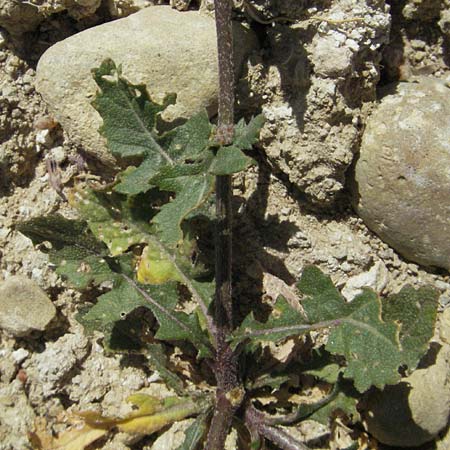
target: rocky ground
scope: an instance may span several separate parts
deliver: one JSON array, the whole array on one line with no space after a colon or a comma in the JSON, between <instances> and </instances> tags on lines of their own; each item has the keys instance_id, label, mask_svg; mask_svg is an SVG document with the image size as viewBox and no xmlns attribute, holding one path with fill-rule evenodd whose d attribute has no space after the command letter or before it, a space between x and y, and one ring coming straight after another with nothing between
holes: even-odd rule
<instances>
[{"instance_id":1,"label":"rocky ground","mask_svg":"<svg viewBox=\"0 0 450 450\"><path fill-rule=\"evenodd\" d=\"M450 306L450 174L450 4L448 0L256 0L251 8L235 3L239 51L236 59L239 114L249 116L262 110L267 119L257 151L258 167L235 178L236 229L239 233L235 251L236 297L245 306L262 294L270 295L275 278L291 286L306 264L318 264L351 299L361 286L370 286L382 295L396 292L405 284L431 284L440 291L440 323L436 338L444 350L433 372L417 372L414 423L400 424L410 430L398 445L410 446L418 427L436 439L420 449L450 449L447 420L450 410L449 354ZM122 413L127 395L139 389L162 390L141 357L106 356L100 344L101 336L87 337L74 317L79 307L92 298L69 288L48 263L46 256L14 228L15 223L53 211L73 215L63 196L78 176L112 176L115 165L96 132L100 121L88 104L95 90L88 71L106 56L114 56L132 82L145 82L156 97L174 88L179 94L179 101L167 119L175 120L203 107L213 116L218 88L211 1L171 0L171 7L154 7L148 0L0 0L0 450L31 449L27 434L41 416L55 433L62 428L65 408L96 408L111 416ZM158 438L132 439L119 433L100 448L112 450L176 448L173 438L180 424ZM314 448L340 448L335 434L305 421L299 430L306 441L321 436ZM394 431L369 423L370 431L386 444ZM427 408L421 398L440 399Z\"/></svg>"}]
</instances>

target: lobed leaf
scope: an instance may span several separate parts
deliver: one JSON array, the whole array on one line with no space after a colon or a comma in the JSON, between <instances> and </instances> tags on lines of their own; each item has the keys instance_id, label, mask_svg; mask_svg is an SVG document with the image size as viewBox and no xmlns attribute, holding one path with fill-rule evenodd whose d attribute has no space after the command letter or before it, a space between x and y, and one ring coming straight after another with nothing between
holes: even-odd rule
<instances>
[{"instance_id":1,"label":"lobed leaf","mask_svg":"<svg viewBox=\"0 0 450 450\"><path fill-rule=\"evenodd\" d=\"M257 322L252 314L246 318L230 339L233 348L243 341L278 341L294 335L300 335L318 328L331 327L325 348L330 354L345 356L346 367L333 366L331 372L325 375L329 378L341 372L345 378L352 379L357 390L362 393L372 386L381 388L387 384L395 384L400 378L399 367L405 364L417 364L419 357L425 352L428 341L433 333L437 302L436 294L428 289L417 292L408 288L397 296L398 303L384 303L389 305L383 320L381 301L373 291L366 289L350 303L345 301L328 276L324 275L318 268L311 266L305 268L297 286L299 290L305 297L301 303L307 317L305 317L282 297L278 298L266 323ZM400 334L399 320L404 320L404 332ZM413 302L417 307L409 307Z\"/></svg>"},{"instance_id":2,"label":"lobed leaf","mask_svg":"<svg viewBox=\"0 0 450 450\"><path fill-rule=\"evenodd\" d=\"M272 312L267 321L264 323L257 321L252 312L233 333L230 339L231 346L235 349L239 343L247 340L254 341L275 342L293 335L303 334L311 330L311 326L307 324L304 316L297 310L292 307L283 297L279 297L276 301L273 307Z\"/></svg>"},{"instance_id":3,"label":"lobed leaf","mask_svg":"<svg viewBox=\"0 0 450 450\"><path fill-rule=\"evenodd\" d=\"M163 111L170 103L174 103L175 98L172 94L164 99L163 104L159 105L151 100L144 85L133 84L122 78L121 67L117 67L111 59L104 60L100 67L92 70L93 76L100 89L93 104L103 119L103 124L99 131L107 138L108 147L112 154L123 158L132 157L145 157L151 154L154 165L150 168L155 174L161 166L172 162L172 157L158 143L156 139L155 130L157 115Z\"/></svg>"},{"instance_id":4,"label":"lobed leaf","mask_svg":"<svg viewBox=\"0 0 450 450\"><path fill-rule=\"evenodd\" d=\"M160 325L155 338L163 340L188 340L199 350L199 356L203 357L211 355L210 344L208 339L202 330L196 315L189 315L180 311L175 311L175 307L178 302L178 291L175 283L166 283L162 285L139 285L126 275L122 275L123 280L118 283L113 290L99 297L97 303L86 313L79 318L80 322L89 330L100 330L109 336L116 323L125 319L128 314L139 307L144 306L151 310Z\"/></svg>"},{"instance_id":5,"label":"lobed leaf","mask_svg":"<svg viewBox=\"0 0 450 450\"><path fill-rule=\"evenodd\" d=\"M254 160L243 153L240 148L233 146L227 146L225 147L220 147L209 168L209 173L213 175L227 175L245 170L251 165L254 164Z\"/></svg>"},{"instance_id":6,"label":"lobed leaf","mask_svg":"<svg viewBox=\"0 0 450 450\"><path fill-rule=\"evenodd\" d=\"M45 217L39 217L17 225L16 229L32 240L33 244L38 245L46 242L51 243L51 248L40 247L49 253L50 262L57 266L56 272L68 280L76 288L82 290L86 289L93 284L97 285L114 279L114 274L110 267L112 260L108 257L109 253L106 247L93 236L85 222L66 219L60 215L56 214Z\"/></svg>"},{"instance_id":7,"label":"lobed leaf","mask_svg":"<svg viewBox=\"0 0 450 450\"><path fill-rule=\"evenodd\" d=\"M153 181L161 190L175 193L175 198L171 201L162 206L160 212L154 217L153 222L155 224L159 237L164 244L173 248L177 246L183 239L183 233L181 227L181 223L190 213L203 205L213 191L214 183L214 178L207 173L201 173L202 165L189 165L185 166L176 166L162 171Z\"/></svg>"},{"instance_id":8,"label":"lobed leaf","mask_svg":"<svg viewBox=\"0 0 450 450\"><path fill-rule=\"evenodd\" d=\"M414 370L417 366L421 358L426 352L429 346L429 342L433 336L436 319L439 296L437 291L430 287L422 287L417 290L410 286L406 286L401 289L399 293L392 295L382 300L383 311L382 316L385 321L396 322L401 323L400 334L400 339L402 350L403 364L407 365L410 371Z\"/></svg>"},{"instance_id":9,"label":"lobed leaf","mask_svg":"<svg viewBox=\"0 0 450 450\"><path fill-rule=\"evenodd\" d=\"M253 118L252 118L247 125L242 118L235 127L234 133L233 144L236 147L242 149L250 150L254 144L258 141L260 132L265 120L264 116L261 114Z\"/></svg>"},{"instance_id":10,"label":"lobed leaf","mask_svg":"<svg viewBox=\"0 0 450 450\"><path fill-rule=\"evenodd\" d=\"M132 246L146 241L146 235L150 232L150 228L147 222L139 217L135 210L136 208L131 199L115 194L99 191L95 191L91 189L78 190L70 194L69 198L71 205L75 207L79 212L81 217L88 223L89 227L96 239L106 244L112 256L116 256L124 253Z\"/></svg>"},{"instance_id":11,"label":"lobed leaf","mask_svg":"<svg viewBox=\"0 0 450 450\"><path fill-rule=\"evenodd\" d=\"M351 302L347 303L334 286L330 278L322 273L318 268L310 266L305 268L298 286L301 293L309 295L302 303L309 320L328 320L333 319L338 320L339 325L332 328L325 349L333 354L343 355L348 363L343 372L345 377L353 379L358 391L363 392L373 385L381 388L386 384L395 384L400 377L398 369L402 362L399 338L399 325L392 323L385 323L381 317L381 302L375 293L366 289Z\"/></svg>"}]
</instances>

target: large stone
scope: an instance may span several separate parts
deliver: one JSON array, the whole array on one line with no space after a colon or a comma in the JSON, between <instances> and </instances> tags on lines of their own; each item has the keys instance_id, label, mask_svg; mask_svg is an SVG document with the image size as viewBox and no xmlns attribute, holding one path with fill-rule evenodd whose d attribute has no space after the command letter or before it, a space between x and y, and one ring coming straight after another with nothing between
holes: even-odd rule
<instances>
[{"instance_id":1,"label":"large stone","mask_svg":"<svg viewBox=\"0 0 450 450\"><path fill-rule=\"evenodd\" d=\"M369 432L382 443L393 446L406 447L413 447L421 445L433 439L447 426L450 412L450 345L443 343L442 345L435 343L435 347L427 355L427 360L428 367L417 370L399 384L392 386L388 386L382 391L377 391L369 396L366 413L366 426Z\"/></svg>"},{"instance_id":2,"label":"large stone","mask_svg":"<svg viewBox=\"0 0 450 450\"><path fill-rule=\"evenodd\" d=\"M215 23L213 19L196 11L179 12L165 6L157 6L147 8L126 18L107 23L84 31L56 44L46 51L40 60L37 69L37 87L54 115L73 140L84 146L85 150L105 161L113 161L106 150L105 141L97 132L102 122L101 118L91 105L97 89L90 70L99 66L105 58L111 58L118 64L122 65L124 76L134 83L142 83L146 85L150 94L156 99L161 99L167 93L177 92L177 102L167 109L165 119L170 121L180 118L186 118L205 108L212 114L217 111L218 75ZM256 37L251 31L236 23L234 27L235 57L235 67L238 72L246 55L257 46Z\"/></svg>"},{"instance_id":3,"label":"large stone","mask_svg":"<svg viewBox=\"0 0 450 450\"><path fill-rule=\"evenodd\" d=\"M0 328L17 337L24 336L35 330L43 331L56 314L56 308L48 297L34 281L22 276L13 276L0 284Z\"/></svg>"},{"instance_id":4,"label":"large stone","mask_svg":"<svg viewBox=\"0 0 450 450\"><path fill-rule=\"evenodd\" d=\"M368 121L355 169L354 200L356 210L368 227L406 258L423 265L450 268L450 89L437 80L421 78L418 82L402 83L392 86Z\"/></svg>"}]
</instances>

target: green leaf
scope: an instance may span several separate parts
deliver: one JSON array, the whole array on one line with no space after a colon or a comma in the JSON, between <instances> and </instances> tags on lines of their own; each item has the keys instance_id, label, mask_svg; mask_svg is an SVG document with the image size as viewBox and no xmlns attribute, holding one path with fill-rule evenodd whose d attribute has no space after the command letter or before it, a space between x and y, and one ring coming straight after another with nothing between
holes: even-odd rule
<instances>
[{"instance_id":1,"label":"green leaf","mask_svg":"<svg viewBox=\"0 0 450 450\"><path fill-rule=\"evenodd\" d=\"M125 275L123 280L111 291L99 297L97 303L85 314L80 319L81 323L89 330L99 330L110 336L115 323L126 318L128 314L138 307L145 306L153 312L159 324L159 329L154 338L162 340L188 340L200 351L199 356L203 357L211 355L209 340L201 329L196 314L187 315L183 312L174 310L178 300L178 294L175 282L154 286L150 285L141 286Z\"/></svg>"},{"instance_id":2,"label":"green leaf","mask_svg":"<svg viewBox=\"0 0 450 450\"><path fill-rule=\"evenodd\" d=\"M52 218L38 219L21 224L18 229L31 237L36 244L48 241L52 242L51 256L59 265L58 270L79 288L86 288L91 283L99 284L104 281L114 281L113 290L100 296L96 304L87 312L80 314L80 320L88 331L97 330L105 333L107 345L112 348L113 332L124 334L118 325L136 308L144 306L152 311L159 323L160 327L156 336L158 339L175 340L185 339L193 343L199 350L201 356L210 355L210 345L207 335L202 331L197 314L188 315L175 310L178 300L178 291L175 283L169 282L159 285L140 286L130 278L131 267L127 271L126 266L132 266L132 258L125 254L120 259L107 257L108 252L105 246L94 239L86 223L69 221L58 215ZM113 253L118 253L118 246L123 246L120 251L124 251L127 244L121 244L125 236L130 236L133 243L154 239L150 234L150 228L143 222L140 226L138 221L130 221L133 214L132 209L109 208L102 203L109 196L99 193L88 192L87 197L80 195L81 214L93 218L90 228L102 238L101 234ZM182 277L191 288L196 299L202 301L188 277ZM102 252L98 255L92 255L92 252ZM181 280L181 274L175 273Z\"/></svg>"},{"instance_id":3,"label":"green leaf","mask_svg":"<svg viewBox=\"0 0 450 450\"><path fill-rule=\"evenodd\" d=\"M99 284L105 281L112 281L115 276L109 265L114 261L106 255L110 254L103 244L95 239L85 221L75 221L67 219L57 214L45 217L39 217L17 225L16 229L31 239L34 245L38 245L48 241L53 245L48 249L40 247L49 253L50 261L57 266L56 272L68 280L76 288L82 290L86 289L92 284Z\"/></svg>"},{"instance_id":4,"label":"green leaf","mask_svg":"<svg viewBox=\"0 0 450 450\"><path fill-rule=\"evenodd\" d=\"M243 153L240 149L251 149L258 138L259 132L264 120L261 115L254 118L247 125L243 119L235 126L233 146L220 148L215 156L215 144L211 141L212 129L206 110L198 113L181 126L163 134L159 134L156 126L158 117L170 101L166 101L160 106L151 100L144 86L132 84L122 77L120 69L110 60L105 60L99 68L93 70L94 78L100 89L93 104L102 117L104 123L100 130L107 140L108 146L114 155L122 157L141 157L140 165L122 175L120 182L115 188L116 192L132 195L145 191L158 184L154 178L162 169L179 166L202 165L207 160L209 168L203 165L202 174L227 175L247 168L254 161ZM180 196L179 182L175 191Z\"/></svg>"},{"instance_id":5,"label":"green leaf","mask_svg":"<svg viewBox=\"0 0 450 450\"><path fill-rule=\"evenodd\" d=\"M182 221L193 211L203 205L213 191L214 183L214 178L206 173L201 173L202 169L202 165L188 165L169 168L160 172L160 174L152 180L161 190L176 193L175 198L170 202L162 206L160 212L154 217L153 222L157 228L161 241L166 245L173 247L179 244L183 237L181 226Z\"/></svg>"},{"instance_id":6,"label":"green leaf","mask_svg":"<svg viewBox=\"0 0 450 450\"><path fill-rule=\"evenodd\" d=\"M79 212L82 218L86 220L94 236L100 241L105 243L109 249L112 256L116 256L122 254L134 245L146 242L146 236L150 232L150 228L144 219L140 217L133 200L116 194L87 189L85 190L78 190L69 196L71 205L75 207Z\"/></svg>"},{"instance_id":7,"label":"green leaf","mask_svg":"<svg viewBox=\"0 0 450 450\"><path fill-rule=\"evenodd\" d=\"M404 286L399 293L390 296L382 301L383 309L383 319L386 321L401 323L400 336L400 342L402 347L403 363L407 365L410 371L414 370L422 357L426 352L429 346L429 342L433 336L436 320L439 296L437 291L430 287L422 287L417 290L410 286Z\"/></svg>"},{"instance_id":8,"label":"green leaf","mask_svg":"<svg viewBox=\"0 0 450 450\"><path fill-rule=\"evenodd\" d=\"M298 285L299 290L305 297L302 303L307 319L283 298L278 298L268 319L265 323L258 322L253 315L248 316L234 333L230 339L233 348L245 340L256 341L277 341L293 335L299 335L318 328L331 327L325 349L332 354L344 356L347 364L344 368L332 367L332 373L325 374L328 378L334 374L342 371L344 377L354 380L355 387L361 393L373 386L381 388L387 384L395 384L400 378L399 367L411 361L416 362L426 348L426 343L432 333L435 318L436 296L428 290L418 294L409 290L404 292L404 304L411 295L409 301L418 303L422 295L424 318L413 320L415 316L411 315L406 323L402 341L405 351L401 350L399 334L400 326L395 321L401 318L403 305L391 306L386 322L382 318L381 301L373 291L366 289L350 303L345 301L328 276L324 275L317 267L305 267ZM414 331L416 325L418 330Z\"/></svg>"},{"instance_id":9,"label":"green leaf","mask_svg":"<svg viewBox=\"0 0 450 450\"><path fill-rule=\"evenodd\" d=\"M160 327L156 337L160 339L174 340L187 339L197 347L202 357L210 354L208 337L201 330L197 315L188 315L174 310L179 296L176 290L167 296L159 295L158 286L162 288L172 281L179 281L187 286L196 301L203 305L203 298L197 294L190 278L190 270L195 265L185 253L186 245L179 245L172 249L167 248L160 240L156 230L149 225L145 219L149 215L143 214L135 198L128 198L115 193L88 191L76 193L72 202L86 219L93 234L106 243L112 254L120 254L137 244L146 244L139 263L137 274L138 282L149 283L148 287L141 287L127 274L128 287L122 283L98 302L83 320L92 322L91 327L97 327L103 331L111 333L114 321L120 320L118 313L127 314L134 308L144 305L152 310L159 323ZM123 312L120 297L127 295L130 308ZM101 308L110 313L104 317L98 313ZM119 288L126 289L127 293L119 292ZM202 309L206 311L205 304ZM142 299L147 297L147 302ZM120 310L115 310L116 305Z\"/></svg>"},{"instance_id":10,"label":"green leaf","mask_svg":"<svg viewBox=\"0 0 450 450\"><path fill-rule=\"evenodd\" d=\"M161 344L147 344L146 348L148 351L147 355L149 359L151 369L157 371L168 387L172 388L179 396L185 393L185 389L181 380L177 375L168 369L168 359Z\"/></svg>"},{"instance_id":11,"label":"green leaf","mask_svg":"<svg viewBox=\"0 0 450 450\"><path fill-rule=\"evenodd\" d=\"M310 320L338 320L339 326L331 328L326 350L333 354L343 355L348 363L344 371L344 377L353 379L356 387L360 392L364 392L372 385L382 388L386 384L395 384L400 377L398 369L402 362L399 339L399 326L393 323L385 323L381 318L381 302L374 292L367 289L348 304L333 285L330 278L321 273L317 267L306 267L297 288L304 294L309 295L302 303L307 315Z\"/></svg>"},{"instance_id":12,"label":"green leaf","mask_svg":"<svg viewBox=\"0 0 450 450\"><path fill-rule=\"evenodd\" d=\"M225 147L220 147L209 169L209 173L216 175L228 175L245 170L251 165L255 163L253 159L245 155L238 147L232 146L227 146Z\"/></svg>"},{"instance_id":13,"label":"green leaf","mask_svg":"<svg viewBox=\"0 0 450 450\"><path fill-rule=\"evenodd\" d=\"M264 116L261 114L253 118L252 118L247 125L242 118L239 122L235 127L234 133L233 144L236 148L242 149L251 150L252 146L258 141L260 131L263 125L265 120Z\"/></svg>"},{"instance_id":14,"label":"green leaf","mask_svg":"<svg viewBox=\"0 0 450 450\"><path fill-rule=\"evenodd\" d=\"M199 445L202 441L206 433L207 429L207 420L208 416L204 414L200 414L194 421L187 429L185 432L185 439L183 443L179 446L178 446L176 450L193 450L197 449Z\"/></svg>"},{"instance_id":15,"label":"green leaf","mask_svg":"<svg viewBox=\"0 0 450 450\"><path fill-rule=\"evenodd\" d=\"M311 326L307 324L304 316L297 310L292 307L283 297L279 297L276 301L273 307L272 312L268 319L265 323L260 322L255 319L252 312L233 333L230 339L231 346L234 348L240 343L247 340L253 341L276 342L290 336L303 334L312 330Z\"/></svg>"},{"instance_id":16,"label":"green leaf","mask_svg":"<svg viewBox=\"0 0 450 450\"><path fill-rule=\"evenodd\" d=\"M211 131L211 127L206 112L202 112L191 118L184 124L165 134L158 138L159 144L166 149L171 159L171 163L159 164L156 171L153 154L149 153L145 155L144 159L136 169L128 174L122 175L121 182L113 188L118 192L133 195L139 192L144 192L152 186L158 186L164 178L163 168L168 176L170 172L172 179L178 176L199 175L206 174L203 163L205 159L211 159L212 154L209 148L209 139ZM172 173L169 169L173 169ZM185 169L184 173L181 172Z\"/></svg>"},{"instance_id":17,"label":"green leaf","mask_svg":"<svg viewBox=\"0 0 450 450\"><path fill-rule=\"evenodd\" d=\"M121 75L121 68L116 66L112 60L108 59L103 62L100 67L92 71L95 80L100 89L93 104L103 119L103 124L99 131L106 137L109 148L113 155L123 157L145 157L151 155L153 162L152 170L155 174L160 166L172 163L172 158L157 142L155 134L156 116L167 107L169 103L173 103L174 99L173 95L166 99L161 106L151 100L144 85L136 85L128 82Z\"/></svg>"},{"instance_id":18,"label":"green leaf","mask_svg":"<svg viewBox=\"0 0 450 450\"><path fill-rule=\"evenodd\" d=\"M145 285L140 286L129 277L125 276L130 296L137 295L146 301L146 306L152 311L159 323L159 329L155 336L156 339L165 340L186 340L191 342L199 351L199 357L204 357L211 356L211 347L208 338L201 328L197 314L187 314L181 311L174 310L179 298L174 288L174 293L165 291L172 285L167 283L159 286Z\"/></svg>"},{"instance_id":19,"label":"green leaf","mask_svg":"<svg viewBox=\"0 0 450 450\"><path fill-rule=\"evenodd\" d=\"M342 370L341 366L335 363L329 363L321 367L318 367L314 369L310 369L302 371L303 374L313 376L328 383L332 384L336 383Z\"/></svg>"}]
</instances>

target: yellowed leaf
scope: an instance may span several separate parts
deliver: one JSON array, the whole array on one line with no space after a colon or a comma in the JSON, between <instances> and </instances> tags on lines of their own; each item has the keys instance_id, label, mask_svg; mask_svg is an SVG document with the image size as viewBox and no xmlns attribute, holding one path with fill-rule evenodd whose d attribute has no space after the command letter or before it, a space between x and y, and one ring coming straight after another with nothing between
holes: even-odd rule
<instances>
[{"instance_id":1,"label":"yellowed leaf","mask_svg":"<svg viewBox=\"0 0 450 450\"><path fill-rule=\"evenodd\" d=\"M178 281L182 281L179 272L173 263L161 254L160 250L153 246L149 245L144 250L141 257L137 273L137 278L140 283L147 284L162 284L171 280Z\"/></svg>"},{"instance_id":2,"label":"yellowed leaf","mask_svg":"<svg viewBox=\"0 0 450 450\"><path fill-rule=\"evenodd\" d=\"M53 446L49 449L42 449L45 450L84 450L89 445L107 433L109 429L93 428L87 424L80 429L72 428L61 434L58 438L54 440Z\"/></svg>"},{"instance_id":3,"label":"yellowed leaf","mask_svg":"<svg viewBox=\"0 0 450 450\"><path fill-rule=\"evenodd\" d=\"M116 427L121 431L134 434L150 434L172 423L204 411L210 406L209 399L197 399L170 397L161 399L145 394L137 393L130 396L127 400L138 408L123 418L107 417L92 411L76 412L77 417L83 419L84 423L73 426L56 438L52 437L46 430L46 424L44 420L36 424L34 432L29 434L35 450L83 450L89 445Z\"/></svg>"},{"instance_id":4,"label":"yellowed leaf","mask_svg":"<svg viewBox=\"0 0 450 450\"><path fill-rule=\"evenodd\" d=\"M35 450L83 450L89 445L106 434L109 430L109 428L95 428L87 424L81 424L72 427L62 433L56 438L46 430L46 420L42 418L35 421L35 431L28 434L32 445Z\"/></svg>"}]
</instances>

